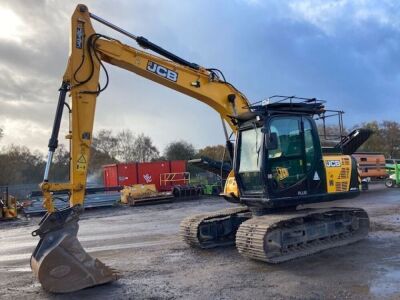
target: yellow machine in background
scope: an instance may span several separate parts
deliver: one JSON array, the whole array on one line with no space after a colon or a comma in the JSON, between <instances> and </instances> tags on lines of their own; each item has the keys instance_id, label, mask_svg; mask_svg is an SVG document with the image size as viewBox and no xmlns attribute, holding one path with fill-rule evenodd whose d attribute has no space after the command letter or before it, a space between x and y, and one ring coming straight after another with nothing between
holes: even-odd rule
<instances>
[{"instance_id":1,"label":"yellow machine in background","mask_svg":"<svg viewBox=\"0 0 400 300\"><path fill-rule=\"evenodd\" d=\"M3 192L0 188L0 220L8 220L17 218L18 214L18 207L16 198L9 194L8 192L8 188L6 188Z\"/></svg>"},{"instance_id":2,"label":"yellow machine in background","mask_svg":"<svg viewBox=\"0 0 400 300\"><path fill-rule=\"evenodd\" d=\"M130 186L125 186L121 191L121 203L132 206L145 203L167 201L174 197L172 192L158 192L156 188L155 184L137 184Z\"/></svg>"}]
</instances>

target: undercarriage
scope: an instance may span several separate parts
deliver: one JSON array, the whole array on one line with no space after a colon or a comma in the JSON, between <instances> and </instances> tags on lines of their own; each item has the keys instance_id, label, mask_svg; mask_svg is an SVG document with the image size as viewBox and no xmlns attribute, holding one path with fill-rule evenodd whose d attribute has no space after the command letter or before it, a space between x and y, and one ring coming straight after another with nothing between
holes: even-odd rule
<instances>
[{"instance_id":1,"label":"undercarriage","mask_svg":"<svg viewBox=\"0 0 400 300\"><path fill-rule=\"evenodd\" d=\"M186 218L181 222L180 231L183 240L191 246L203 249L236 244L238 251L245 257L270 263L278 263L309 255L328 249L353 243L367 237L369 228L369 219L367 213L361 208L342 208L304 209L285 212L276 212L258 216L252 213L250 209L245 207L231 208L208 214L200 214Z\"/></svg>"},{"instance_id":2,"label":"undercarriage","mask_svg":"<svg viewBox=\"0 0 400 300\"><path fill-rule=\"evenodd\" d=\"M235 236L240 224L251 218L251 211L246 207L238 207L236 208L230 208L211 213L207 213L190 216L183 220L180 225L180 234L184 241L191 246L204 249L222 246L235 245Z\"/></svg>"}]
</instances>

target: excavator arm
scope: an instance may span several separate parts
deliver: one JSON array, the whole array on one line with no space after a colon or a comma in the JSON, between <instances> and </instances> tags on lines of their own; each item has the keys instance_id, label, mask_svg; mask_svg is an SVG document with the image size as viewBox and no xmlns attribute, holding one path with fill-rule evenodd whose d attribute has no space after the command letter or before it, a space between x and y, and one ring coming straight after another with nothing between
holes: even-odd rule
<instances>
[{"instance_id":1,"label":"excavator arm","mask_svg":"<svg viewBox=\"0 0 400 300\"><path fill-rule=\"evenodd\" d=\"M78 5L71 19L70 55L62 83L51 137L49 143L49 151L44 178L41 187L44 197L44 205L48 212L39 224L40 228L33 232L34 237L39 235L41 239L32 256L31 261L32 270L46 290L53 292L69 292L115 280L118 276L115 272L96 259L88 255L77 240L78 222L83 207L95 112L97 98L108 85L109 78L104 62L122 68L196 99L212 107L221 117L227 141L229 142L225 121L235 133L237 129L234 117L249 110L249 103L245 96L226 80L218 69L208 69L187 61L165 50L142 37L138 37L90 13L85 5ZM65 183L49 183L49 175L53 154L58 145L58 138L64 107L68 107L70 118L69 134L65 137L70 140L70 181ZM91 23L92 18L135 40L141 47L154 51L156 55L122 43L115 39L95 32ZM60 190L70 190L70 207L60 211L55 210L51 193ZM106 75L106 83L101 87L99 80L101 67ZM70 97L69 105L65 100L68 93Z\"/></svg>"},{"instance_id":2,"label":"excavator arm","mask_svg":"<svg viewBox=\"0 0 400 300\"><path fill-rule=\"evenodd\" d=\"M117 29L123 30L90 13L85 5L79 5L72 16L71 33L71 52L63 79L52 135L49 144L49 152L44 181L41 186L44 193L48 195L52 191L67 189L71 191L70 206L83 203L95 111L97 97L106 87L99 87L99 77L101 65L106 70L103 61L122 68L196 99L212 107L231 128L233 132L237 131L233 117L249 110L249 104L244 95L237 90L234 86L222 79L215 69L207 69L193 63L188 62L161 48L142 37L137 37L127 33L141 45L175 60L166 59L124 44L117 40L94 32L91 22L91 17ZM70 183L48 183L48 177L53 153L57 147L59 129L67 92L70 92L71 102L69 107L71 116L70 134L66 137L71 140L71 154ZM49 196L44 205L50 211L55 211ZM108 74L106 73L107 81L108 85Z\"/></svg>"}]
</instances>

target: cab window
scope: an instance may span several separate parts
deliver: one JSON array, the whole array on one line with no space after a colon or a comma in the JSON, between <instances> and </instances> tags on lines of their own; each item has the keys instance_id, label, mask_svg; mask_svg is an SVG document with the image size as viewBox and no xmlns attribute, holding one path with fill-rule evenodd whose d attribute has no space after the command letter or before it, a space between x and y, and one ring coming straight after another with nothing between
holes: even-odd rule
<instances>
[{"instance_id":1,"label":"cab window","mask_svg":"<svg viewBox=\"0 0 400 300\"><path fill-rule=\"evenodd\" d=\"M284 117L280 118L271 119L270 126L270 132L276 132L278 140L278 145L277 149L268 151L268 165L269 173L272 174L272 188L276 191L282 190L290 187L300 181L305 177L303 162L303 145L301 131L301 118L295 117Z\"/></svg>"}]
</instances>

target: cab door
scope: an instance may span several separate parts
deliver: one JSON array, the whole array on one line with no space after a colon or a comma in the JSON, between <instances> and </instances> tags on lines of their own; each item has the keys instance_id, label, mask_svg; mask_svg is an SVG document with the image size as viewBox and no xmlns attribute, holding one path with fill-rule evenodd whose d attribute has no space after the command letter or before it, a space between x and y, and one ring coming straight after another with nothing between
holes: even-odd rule
<instances>
[{"instance_id":1,"label":"cab door","mask_svg":"<svg viewBox=\"0 0 400 300\"><path fill-rule=\"evenodd\" d=\"M320 181L321 177L318 173L314 176L319 164L322 158L321 151L316 151L319 143L313 123L308 117L296 116L282 116L278 117L272 117L269 121L269 129L270 133L276 133L277 143L276 149L267 151L266 167L267 173L269 192L271 198L306 196L311 193L315 193L316 187L313 181Z\"/></svg>"}]
</instances>

